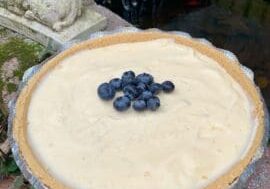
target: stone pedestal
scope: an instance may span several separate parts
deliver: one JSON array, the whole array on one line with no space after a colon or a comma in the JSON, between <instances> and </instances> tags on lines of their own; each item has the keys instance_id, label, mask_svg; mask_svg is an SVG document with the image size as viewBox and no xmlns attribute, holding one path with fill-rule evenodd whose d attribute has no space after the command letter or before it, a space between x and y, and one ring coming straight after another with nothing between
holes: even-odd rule
<instances>
[{"instance_id":1,"label":"stone pedestal","mask_svg":"<svg viewBox=\"0 0 270 189\"><path fill-rule=\"evenodd\" d=\"M0 25L1 25L15 31L28 37L55 51L62 47L64 44L69 42L73 40L81 41L87 39L90 33L98 31L104 29L106 26L106 18L94 10L90 7L84 7L82 16L77 19L72 25L66 28L59 32L54 31L50 28L42 24L35 21L32 21L14 14L10 12L5 9L0 7Z\"/></svg>"}]
</instances>

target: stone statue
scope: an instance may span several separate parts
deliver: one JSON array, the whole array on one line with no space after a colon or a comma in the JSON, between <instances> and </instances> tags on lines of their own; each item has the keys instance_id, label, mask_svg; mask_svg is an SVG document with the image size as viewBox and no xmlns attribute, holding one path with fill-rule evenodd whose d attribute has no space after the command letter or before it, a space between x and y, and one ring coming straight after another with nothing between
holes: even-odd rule
<instances>
[{"instance_id":1,"label":"stone statue","mask_svg":"<svg viewBox=\"0 0 270 189\"><path fill-rule=\"evenodd\" d=\"M101 13L99 13L94 0L0 0L0 25L26 36L55 51L57 51L70 43L86 40L91 33L99 31L105 28L107 24L107 18Z\"/></svg>"},{"instance_id":2,"label":"stone statue","mask_svg":"<svg viewBox=\"0 0 270 189\"><path fill-rule=\"evenodd\" d=\"M0 6L5 8L11 12L24 17L28 19L36 21L48 26L54 30L59 32L65 27L72 25L76 20L76 19L82 15L83 5L88 5L94 2L93 0L0 0Z\"/></svg>"}]
</instances>

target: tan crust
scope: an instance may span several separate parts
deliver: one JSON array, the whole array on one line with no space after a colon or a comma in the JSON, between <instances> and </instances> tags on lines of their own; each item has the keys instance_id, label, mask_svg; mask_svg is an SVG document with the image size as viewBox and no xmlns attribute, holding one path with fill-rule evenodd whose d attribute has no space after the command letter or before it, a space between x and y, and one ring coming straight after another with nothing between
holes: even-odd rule
<instances>
[{"instance_id":1,"label":"tan crust","mask_svg":"<svg viewBox=\"0 0 270 189\"><path fill-rule=\"evenodd\" d=\"M239 177L239 176L250 162L260 145L264 134L264 117L263 104L254 84L246 76L242 71L239 64L232 63L225 55L214 48L191 39L186 38L171 34L159 32L142 32L140 33L122 33L84 42L73 47L63 52L45 64L39 72L33 76L33 77L22 91L17 101L16 108L16 115L13 124L13 135L19 146L20 152L26 163L33 174L34 175L49 188L54 189L66 189L68 188L48 174L45 168L43 168L32 152L27 140L27 114L32 92L33 92L41 79L60 62L67 57L81 50L97 48L119 43L136 42L147 41L162 38L173 38L176 42L190 47L213 59L217 62L241 85L255 105L254 118L258 118L258 126L254 140L254 141L245 157L236 164L227 172L206 187L205 189L216 189L227 188L233 181Z\"/></svg>"}]
</instances>

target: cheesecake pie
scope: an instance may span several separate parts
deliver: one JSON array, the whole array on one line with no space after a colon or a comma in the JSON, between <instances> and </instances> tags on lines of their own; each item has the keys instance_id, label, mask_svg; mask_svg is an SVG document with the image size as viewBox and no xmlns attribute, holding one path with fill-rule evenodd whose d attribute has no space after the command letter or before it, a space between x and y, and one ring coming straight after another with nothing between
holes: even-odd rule
<instances>
[{"instance_id":1,"label":"cheesecake pie","mask_svg":"<svg viewBox=\"0 0 270 189\"><path fill-rule=\"evenodd\" d=\"M111 35L81 43L61 53L49 61L31 78L18 97L16 105L16 113L13 123L13 136L19 145L20 153L32 174L38 178L44 185L51 189L213 189L228 188L241 174L249 164L261 143L264 131L264 117L263 104L254 84L243 72L240 65L234 62L217 49L196 40L160 32L140 32L138 33L124 33ZM137 112L130 109L121 113L114 109L111 101L103 101L98 97L97 90L98 84L120 75L127 70L132 70L136 73L152 73L158 83L168 79L174 82L175 88L174 92L168 95L163 93L159 94L161 105L157 111L149 111Z\"/></svg>"}]
</instances>

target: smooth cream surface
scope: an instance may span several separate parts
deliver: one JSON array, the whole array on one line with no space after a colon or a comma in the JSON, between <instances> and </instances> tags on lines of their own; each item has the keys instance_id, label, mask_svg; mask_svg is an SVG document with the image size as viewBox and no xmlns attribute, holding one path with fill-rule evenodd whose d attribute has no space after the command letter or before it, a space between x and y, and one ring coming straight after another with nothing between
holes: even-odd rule
<instances>
[{"instance_id":1,"label":"smooth cream surface","mask_svg":"<svg viewBox=\"0 0 270 189\"><path fill-rule=\"evenodd\" d=\"M247 96L241 87L226 73L224 69L211 59L195 51L188 47L177 44L171 39L161 39L145 42L120 44L92 50L84 50L67 58L54 69L42 80L33 94L28 113L28 140L35 154L50 173L67 186L74 189L197 189L202 188L224 173L244 155L252 140L255 124L252 120L252 106ZM126 70L133 70L137 73L147 72L152 74L157 82L168 80L173 81L177 89L171 94L160 94L161 106L157 112L146 111L140 114L131 109L126 112L119 113L113 109L112 101L104 102L97 95L97 89L98 85L120 75Z\"/></svg>"}]
</instances>

